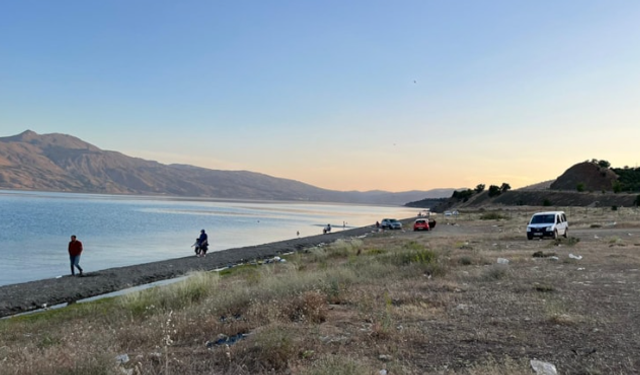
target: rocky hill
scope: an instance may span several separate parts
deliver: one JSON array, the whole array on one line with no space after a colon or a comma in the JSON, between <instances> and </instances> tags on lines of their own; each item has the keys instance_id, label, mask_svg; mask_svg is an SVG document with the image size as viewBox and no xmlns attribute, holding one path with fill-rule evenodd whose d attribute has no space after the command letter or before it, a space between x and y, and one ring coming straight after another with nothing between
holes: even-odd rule
<instances>
[{"instance_id":1,"label":"rocky hill","mask_svg":"<svg viewBox=\"0 0 640 375\"><path fill-rule=\"evenodd\" d=\"M247 171L231 171L213 170L185 165L167 165L152 161L127 156L118 152L106 151L70 135L58 134L38 134L32 131L26 131L18 135L0 138L0 189L11 189L116 194L162 195L237 199L290 200L399 205L410 201L428 197L435 198L449 196L454 189L439 189L431 191L414 191L395 193L380 191L360 192L354 191L346 192L324 189L300 182Z\"/></svg>"},{"instance_id":2,"label":"rocky hill","mask_svg":"<svg viewBox=\"0 0 640 375\"><path fill-rule=\"evenodd\" d=\"M569 168L550 185L550 189L555 190L569 190L576 191L579 184L582 184L584 191L605 191L612 190L614 182L618 180L618 175L608 168L601 166L594 162L586 161L575 165Z\"/></svg>"}]
</instances>

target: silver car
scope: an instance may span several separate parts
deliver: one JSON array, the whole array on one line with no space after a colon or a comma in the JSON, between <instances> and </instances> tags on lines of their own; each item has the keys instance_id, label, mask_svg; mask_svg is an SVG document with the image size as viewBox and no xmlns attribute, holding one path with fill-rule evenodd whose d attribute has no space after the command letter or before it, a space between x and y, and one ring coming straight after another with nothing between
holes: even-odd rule
<instances>
[{"instance_id":1,"label":"silver car","mask_svg":"<svg viewBox=\"0 0 640 375\"><path fill-rule=\"evenodd\" d=\"M402 229L402 223L399 221L395 219L391 218L384 218L381 222L381 228L384 229Z\"/></svg>"}]
</instances>

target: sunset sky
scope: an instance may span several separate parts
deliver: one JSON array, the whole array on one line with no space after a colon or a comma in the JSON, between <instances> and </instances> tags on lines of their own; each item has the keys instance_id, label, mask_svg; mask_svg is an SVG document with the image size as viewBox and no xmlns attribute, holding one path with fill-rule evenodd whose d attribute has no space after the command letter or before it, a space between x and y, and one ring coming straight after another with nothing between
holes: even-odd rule
<instances>
[{"instance_id":1,"label":"sunset sky","mask_svg":"<svg viewBox=\"0 0 640 375\"><path fill-rule=\"evenodd\" d=\"M165 163L191 164L213 169L248 170L338 190L381 190L396 191L509 183L515 188L555 178L575 163L594 158L608 160L614 167L640 166L640 1L448 1L434 0L398 1L307 1L293 0L213 1L112 0L106 1L3 1L0 5L0 136L15 135L29 128L38 133L71 134L104 149Z\"/></svg>"}]
</instances>

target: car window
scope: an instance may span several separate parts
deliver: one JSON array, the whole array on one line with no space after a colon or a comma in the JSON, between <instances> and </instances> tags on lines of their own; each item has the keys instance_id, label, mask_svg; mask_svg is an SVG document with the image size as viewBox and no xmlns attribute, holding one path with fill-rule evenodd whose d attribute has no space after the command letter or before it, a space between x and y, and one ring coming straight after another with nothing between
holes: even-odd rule
<instances>
[{"instance_id":1,"label":"car window","mask_svg":"<svg viewBox=\"0 0 640 375\"><path fill-rule=\"evenodd\" d=\"M531 224L553 224L555 220L554 215L552 214L546 214L542 215L534 215L531 220Z\"/></svg>"}]
</instances>

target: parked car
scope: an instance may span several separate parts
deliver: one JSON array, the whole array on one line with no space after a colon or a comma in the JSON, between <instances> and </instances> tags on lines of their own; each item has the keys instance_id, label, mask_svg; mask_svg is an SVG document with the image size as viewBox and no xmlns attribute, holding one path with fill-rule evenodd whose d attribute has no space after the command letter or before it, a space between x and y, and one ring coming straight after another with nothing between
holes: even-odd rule
<instances>
[{"instance_id":1,"label":"parked car","mask_svg":"<svg viewBox=\"0 0 640 375\"><path fill-rule=\"evenodd\" d=\"M385 218L381 221L380 225L382 229L402 229L402 223L395 219L391 218Z\"/></svg>"},{"instance_id":2,"label":"parked car","mask_svg":"<svg viewBox=\"0 0 640 375\"><path fill-rule=\"evenodd\" d=\"M418 218L420 219L416 219L413 225L413 230L416 231L420 231L424 230L428 231L430 230L429 221L430 220L426 219Z\"/></svg>"},{"instance_id":3,"label":"parked car","mask_svg":"<svg viewBox=\"0 0 640 375\"><path fill-rule=\"evenodd\" d=\"M568 237L568 229L569 225L565 213L562 211L551 211L547 212L543 212L535 213L531 218L527 227L527 237L530 241L535 238L541 238L546 237L557 238L561 235L566 238Z\"/></svg>"}]
</instances>

